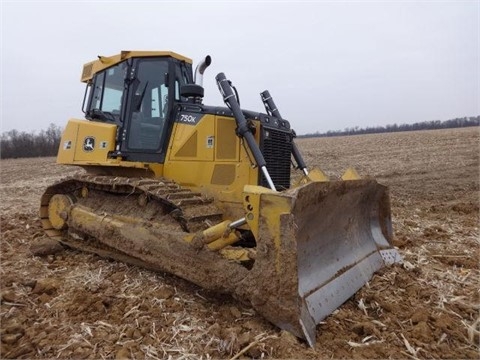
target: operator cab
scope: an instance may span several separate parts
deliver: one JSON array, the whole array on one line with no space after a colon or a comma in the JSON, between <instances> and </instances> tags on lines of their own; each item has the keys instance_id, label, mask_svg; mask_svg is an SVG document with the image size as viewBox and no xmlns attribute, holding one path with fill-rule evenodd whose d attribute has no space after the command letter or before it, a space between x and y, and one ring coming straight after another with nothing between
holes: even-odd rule
<instances>
[{"instance_id":1,"label":"operator cab","mask_svg":"<svg viewBox=\"0 0 480 360\"><path fill-rule=\"evenodd\" d=\"M97 67L107 65L92 74L90 78L82 76L82 80L88 83L83 107L86 119L117 124L116 150L110 156L115 157L121 156L124 160L132 161L163 162L168 144L167 140L173 124L173 118L172 113L174 102L181 100L180 90L184 85L193 83L191 60L174 53L165 53L141 52L124 52L111 58L99 57L99 60L85 65L84 70L88 66ZM109 60L113 65L108 66Z\"/></svg>"}]
</instances>

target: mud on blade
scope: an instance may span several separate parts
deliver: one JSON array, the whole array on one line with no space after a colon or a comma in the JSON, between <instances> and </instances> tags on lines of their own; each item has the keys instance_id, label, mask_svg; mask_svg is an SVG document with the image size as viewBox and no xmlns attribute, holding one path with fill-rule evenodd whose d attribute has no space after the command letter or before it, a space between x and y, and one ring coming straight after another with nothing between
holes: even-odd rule
<instances>
[{"instance_id":1,"label":"mud on blade","mask_svg":"<svg viewBox=\"0 0 480 360\"><path fill-rule=\"evenodd\" d=\"M401 261L401 257L390 243L391 237L391 223L389 199L387 189L373 180L353 180L333 182L314 182L281 194L265 193L249 196L249 200L258 206L257 260L252 272L264 293L257 301L253 295L252 304L265 317L278 326L306 339L312 347L315 342L315 326L358 291L372 277L373 273L386 265Z\"/></svg>"}]
</instances>

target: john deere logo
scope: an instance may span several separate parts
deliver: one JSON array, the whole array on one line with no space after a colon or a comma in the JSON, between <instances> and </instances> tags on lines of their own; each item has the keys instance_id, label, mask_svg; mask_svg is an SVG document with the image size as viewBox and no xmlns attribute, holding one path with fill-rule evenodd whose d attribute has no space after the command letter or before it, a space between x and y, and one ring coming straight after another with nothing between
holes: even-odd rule
<instances>
[{"instance_id":1,"label":"john deere logo","mask_svg":"<svg viewBox=\"0 0 480 360\"><path fill-rule=\"evenodd\" d=\"M84 139L83 146L83 150L86 152L90 152L94 150L95 146L95 138L93 137L87 137Z\"/></svg>"}]
</instances>

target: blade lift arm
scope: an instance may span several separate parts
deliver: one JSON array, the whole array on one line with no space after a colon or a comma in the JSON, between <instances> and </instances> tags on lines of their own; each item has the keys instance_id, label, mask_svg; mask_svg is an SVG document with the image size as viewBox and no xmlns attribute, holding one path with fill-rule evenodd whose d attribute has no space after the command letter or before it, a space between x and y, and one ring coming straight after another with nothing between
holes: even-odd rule
<instances>
[{"instance_id":1,"label":"blade lift arm","mask_svg":"<svg viewBox=\"0 0 480 360\"><path fill-rule=\"evenodd\" d=\"M272 190L276 191L275 186L270 176L266 167L266 162L260 149L255 141L253 133L249 127L232 89L231 82L226 77L224 73L219 73L216 77L217 84L222 95L225 103L232 111L236 121L237 127L237 135L245 140L258 166L261 170Z\"/></svg>"},{"instance_id":2,"label":"blade lift arm","mask_svg":"<svg viewBox=\"0 0 480 360\"><path fill-rule=\"evenodd\" d=\"M260 94L266 110L268 114L276 117L281 120L283 120L280 114L278 109L275 104L268 90L265 90ZM309 175L306 165L296 144L292 140L292 153L295 160L298 168L302 170L305 175Z\"/></svg>"},{"instance_id":3,"label":"blade lift arm","mask_svg":"<svg viewBox=\"0 0 480 360\"><path fill-rule=\"evenodd\" d=\"M254 158L257 165L262 171L271 189L276 192L275 186L270 176L266 167L266 162L261 151L256 142L253 134L240 107L238 100L238 93L233 91L231 83L226 77L224 73L219 73L216 77L217 84L226 105L232 110L236 123L237 127L236 131L237 135L245 140ZM199 249L205 246L213 251L220 251L226 247L239 241L241 237L235 229L247 224L247 219L244 217L234 221L227 220L202 231L192 234L186 235L185 240L191 244L196 248Z\"/></svg>"}]
</instances>

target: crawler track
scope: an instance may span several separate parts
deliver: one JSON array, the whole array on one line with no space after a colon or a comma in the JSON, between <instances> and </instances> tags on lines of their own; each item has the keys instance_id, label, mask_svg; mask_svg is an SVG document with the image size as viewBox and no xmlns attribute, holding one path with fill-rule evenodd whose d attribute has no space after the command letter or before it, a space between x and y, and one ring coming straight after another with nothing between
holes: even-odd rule
<instances>
[{"instance_id":1,"label":"crawler track","mask_svg":"<svg viewBox=\"0 0 480 360\"><path fill-rule=\"evenodd\" d=\"M109 176L80 175L65 179L47 188L41 199L40 215L43 227L47 235L60 241L67 246L81 250L95 253L101 256L110 258L157 270L161 269L151 263L147 263L138 258L84 234L77 229L71 227L60 230L54 228L48 216L48 209L51 198L57 194L69 195L75 205L79 205L91 212L101 216L109 216L141 222L173 233L178 232L180 237L184 234L202 230L222 220L222 212L214 205L212 200L181 186L170 180L160 179L130 178Z\"/></svg>"}]
</instances>

